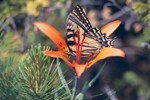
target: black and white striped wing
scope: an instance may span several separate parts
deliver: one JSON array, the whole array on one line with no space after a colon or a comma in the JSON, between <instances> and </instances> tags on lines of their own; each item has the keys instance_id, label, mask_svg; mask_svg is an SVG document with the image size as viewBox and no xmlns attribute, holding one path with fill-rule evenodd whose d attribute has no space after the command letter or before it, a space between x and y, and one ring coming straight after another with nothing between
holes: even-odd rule
<instances>
[{"instance_id":1,"label":"black and white striped wing","mask_svg":"<svg viewBox=\"0 0 150 100\"><path fill-rule=\"evenodd\" d=\"M95 33L92 32L94 32L91 24L86 16L85 12L84 12L83 8L78 5L77 5L69 15L68 17L67 24L67 38L68 46L71 52L75 55L76 55L77 50L78 52L78 47L81 46L82 46L82 49L80 51L82 54L82 56L89 56L93 54L95 52L99 52L98 50L100 46L99 42L95 39L90 37L95 37Z\"/></svg>"}]
</instances>

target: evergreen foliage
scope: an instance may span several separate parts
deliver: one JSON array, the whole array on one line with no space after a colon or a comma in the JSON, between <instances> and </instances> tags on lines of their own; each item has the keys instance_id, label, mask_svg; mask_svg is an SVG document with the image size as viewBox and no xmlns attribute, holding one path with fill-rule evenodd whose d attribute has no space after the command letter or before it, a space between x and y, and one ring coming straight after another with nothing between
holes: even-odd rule
<instances>
[{"instance_id":1,"label":"evergreen foliage","mask_svg":"<svg viewBox=\"0 0 150 100\"><path fill-rule=\"evenodd\" d=\"M49 48L47 47L41 47L41 45L37 45L39 46L31 47L31 48L22 60L20 58L19 64L14 64L13 58L6 59L3 61L4 60L0 60L0 72L0 94L1 94L0 98L3 99L19 99L28 100L34 99L39 100L43 99L44 100L59 100L66 99L70 98L71 94L70 90L68 86L68 82L64 79L63 73L60 67L60 62L58 62L56 63L55 59L50 58L44 55L43 52L45 50Z\"/></svg>"},{"instance_id":2,"label":"evergreen foliage","mask_svg":"<svg viewBox=\"0 0 150 100\"><path fill-rule=\"evenodd\" d=\"M138 38L138 45L140 45L140 46L144 44L149 42L150 40L149 36L150 37L149 33L150 33L149 27L150 25L150 11L149 13L150 7L150 0L146 0L145 2L139 1L134 3L133 6L133 11L138 17L140 21L144 23L143 26L144 24L143 28L144 26L143 35ZM147 27L144 27L145 26Z\"/></svg>"},{"instance_id":3,"label":"evergreen foliage","mask_svg":"<svg viewBox=\"0 0 150 100\"><path fill-rule=\"evenodd\" d=\"M65 99L69 98L70 94L68 93L70 92L65 90L64 85L60 79L61 79L63 75L58 77L58 67L60 67L60 62L59 62L56 64L54 59L52 59L44 55L42 51L43 51L49 48L43 47L39 46L33 47L29 50L28 54L21 64L22 64L19 68L17 75L18 84L21 90L20 93L21 97L28 99L45 99L43 100L52 99L57 99L55 100ZM67 85L66 83L65 86Z\"/></svg>"},{"instance_id":4,"label":"evergreen foliage","mask_svg":"<svg viewBox=\"0 0 150 100\"><path fill-rule=\"evenodd\" d=\"M139 1L140 2L135 2L133 6L133 9L134 13L139 15L141 20L147 23L149 23L150 21L150 14L149 16L150 5L149 7L150 1L149 0L145 1L148 3L144 3Z\"/></svg>"}]
</instances>

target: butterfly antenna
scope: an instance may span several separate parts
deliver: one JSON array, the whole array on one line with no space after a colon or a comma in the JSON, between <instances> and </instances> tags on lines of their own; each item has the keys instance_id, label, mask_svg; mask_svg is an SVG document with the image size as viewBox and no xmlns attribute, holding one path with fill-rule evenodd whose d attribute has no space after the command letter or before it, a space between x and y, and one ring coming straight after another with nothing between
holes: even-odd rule
<instances>
[{"instance_id":1,"label":"butterfly antenna","mask_svg":"<svg viewBox=\"0 0 150 100\"><path fill-rule=\"evenodd\" d=\"M116 38L119 38L116 36L111 39L110 40L110 46L114 46L113 43L114 42Z\"/></svg>"},{"instance_id":2,"label":"butterfly antenna","mask_svg":"<svg viewBox=\"0 0 150 100\"><path fill-rule=\"evenodd\" d=\"M114 40L118 38L118 36L116 36L112 39Z\"/></svg>"}]
</instances>

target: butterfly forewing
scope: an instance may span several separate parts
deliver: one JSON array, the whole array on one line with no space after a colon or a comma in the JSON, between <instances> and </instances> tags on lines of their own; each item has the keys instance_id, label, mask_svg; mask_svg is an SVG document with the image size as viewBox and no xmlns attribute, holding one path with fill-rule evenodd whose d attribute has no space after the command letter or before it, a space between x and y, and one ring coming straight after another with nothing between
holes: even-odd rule
<instances>
[{"instance_id":1,"label":"butterfly forewing","mask_svg":"<svg viewBox=\"0 0 150 100\"><path fill-rule=\"evenodd\" d=\"M74 22L78 25L86 32L90 29L92 28L92 26L87 17L86 16L84 9L78 5L77 5L69 15L68 18L68 20L72 20Z\"/></svg>"},{"instance_id":2,"label":"butterfly forewing","mask_svg":"<svg viewBox=\"0 0 150 100\"><path fill-rule=\"evenodd\" d=\"M90 56L94 54L95 53L99 53L101 46L102 48L102 43L103 43L107 42L105 36L102 35L105 35L101 33L98 28L93 28L85 13L83 8L78 5L77 5L69 15L68 17L67 24L67 38L68 46L72 54L76 56L77 54L77 52L81 52L81 56L84 57ZM80 45L82 48L83 49L79 49Z\"/></svg>"}]
</instances>

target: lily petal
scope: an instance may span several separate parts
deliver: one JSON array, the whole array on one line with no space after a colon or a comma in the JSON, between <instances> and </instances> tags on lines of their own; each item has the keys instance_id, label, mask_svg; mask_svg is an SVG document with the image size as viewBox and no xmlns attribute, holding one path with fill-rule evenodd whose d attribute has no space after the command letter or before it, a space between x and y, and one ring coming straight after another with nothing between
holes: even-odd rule
<instances>
[{"instance_id":1,"label":"lily petal","mask_svg":"<svg viewBox=\"0 0 150 100\"><path fill-rule=\"evenodd\" d=\"M44 51L44 54L51 57L56 58L60 58L65 61L65 62L69 67L73 68L74 66L69 60L69 58L63 53L59 51L51 51L48 50Z\"/></svg>"},{"instance_id":2,"label":"lily petal","mask_svg":"<svg viewBox=\"0 0 150 100\"><path fill-rule=\"evenodd\" d=\"M75 65L75 70L78 78L80 78L80 77L85 70L86 70L87 64L79 64L75 62L73 62L74 67Z\"/></svg>"},{"instance_id":3,"label":"lily petal","mask_svg":"<svg viewBox=\"0 0 150 100\"><path fill-rule=\"evenodd\" d=\"M116 20L116 21L111 22L107 24L100 29L102 33L105 33L107 38L109 36L119 27L119 26L121 23L121 21L120 20Z\"/></svg>"},{"instance_id":4,"label":"lily petal","mask_svg":"<svg viewBox=\"0 0 150 100\"><path fill-rule=\"evenodd\" d=\"M89 68L94 64L100 60L110 57L117 56L121 57L125 57L125 53L121 50L120 49L107 47L107 48L102 49L99 54L98 54L96 58L89 62L89 65L86 67Z\"/></svg>"},{"instance_id":5,"label":"lily petal","mask_svg":"<svg viewBox=\"0 0 150 100\"><path fill-rule=\"evenodd\" d=\"M56 29L49 25L43 22L34 22L34 25L40 30L54 42L57 47L59 51L63 51L64 53L68 53L69 51L68 47L65 40L59 32L59 31L56 30Z\"/></svg>"}]
</instances>

